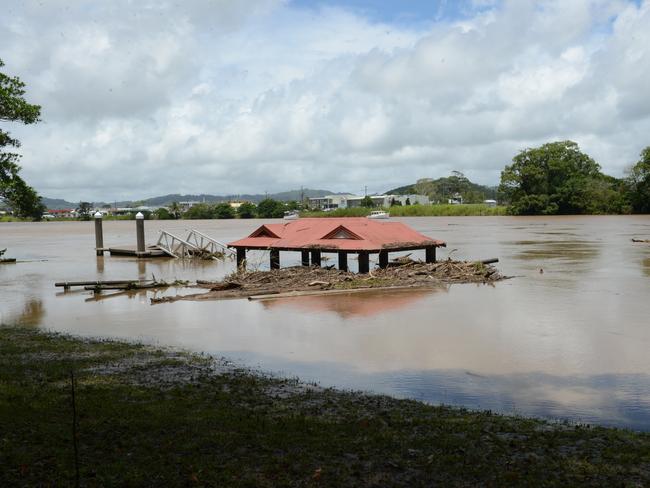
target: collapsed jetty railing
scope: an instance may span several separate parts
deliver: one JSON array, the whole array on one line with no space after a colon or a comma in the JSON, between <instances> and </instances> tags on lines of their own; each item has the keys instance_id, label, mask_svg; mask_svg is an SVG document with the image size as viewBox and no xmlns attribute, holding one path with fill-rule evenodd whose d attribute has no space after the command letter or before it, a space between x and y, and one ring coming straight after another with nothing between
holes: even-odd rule
<instances>
[{"instance_id":1,"label":"collapsed jetty railing","mask_svg":"<svg viewBox=\"0 0 650 488\"><path fill-rule=\"evenodd\" d=\"M220 259L234 256L235 252L225 244L202 233L194 229L190 229L187 238L183 239L167 231L160 230L160 235L156 247L173 257L181 259L196 257L208 257L214 259Z\"/></svg>"},{"instance_id":2,"label":"collapsed jetty railing","mask_svg":"<svg viewBox=\"0 0 650 488\"><path fill-rule=\"evenodd\" d=\"M195 246L183 239L175 235L163 230L160 230L160 235L156 245L156 247L173 257L178 258L189 258L193 255L192 251L200 251Z\"/></svg>"},{"instance_id":3,"label":"collapsed jetty railing","mask_svg":"<svg viewBox=\"0 0 650 488\"><path fill-rule=\"evenodd\" d=\"M190 228L186 241L192 244L203 251L213 255L222 254L228 256L235 256L235 250L228 248L226 244L202 233L200 231Z\"/></svg>"}]
</instances>

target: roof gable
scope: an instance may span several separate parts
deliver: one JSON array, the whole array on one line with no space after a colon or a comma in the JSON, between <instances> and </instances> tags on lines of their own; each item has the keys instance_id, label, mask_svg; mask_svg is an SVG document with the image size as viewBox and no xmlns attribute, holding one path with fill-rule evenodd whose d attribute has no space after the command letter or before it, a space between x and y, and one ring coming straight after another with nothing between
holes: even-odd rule
<instances>
[{"instance_id":1,"label":"roof gable","mask_svg":"<svg viewBox=\"0 0 650 488\"><path fill-rule=\"evenodd\" d=\"M279 236L269 229L266 225L263 225L257 229L251 234L250 233L249 238L259 238L264 237L275 238L279 238Z\"/></svg>"},{"instance_id":2,"label":"roof gable","mask_svg":"<svg viewBox=\"0 0 650 488\"><path fill-rule=\"evenodd\" d=\"M350 230L343 225L340 225L320 239L324 240L329 239L341 239L362 240L363 238Z\"/></svg>"}]
</instances>

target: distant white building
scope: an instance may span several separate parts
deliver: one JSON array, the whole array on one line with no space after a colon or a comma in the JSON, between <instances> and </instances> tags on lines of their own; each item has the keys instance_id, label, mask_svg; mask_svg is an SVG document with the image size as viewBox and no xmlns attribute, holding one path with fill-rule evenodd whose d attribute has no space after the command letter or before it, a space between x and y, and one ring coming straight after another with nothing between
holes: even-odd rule
<instances>
[{"instance_id":1,"label":"distant white building","mask_svg":"<svg viewBox=\"0 0 650 488\"><path fill-rule=\"evenodd\" d=\"M451 204L463 204L463 199L461 194L457 193L453 194L448 200L448 203Z\"/></svg>"},{"instance_id":2,"label":"distant white building","mask_svg":"<svg viewBox=\"0 0 650 488\"><path fill-rule=\"evenodd\" d=\"M491 207L495 207L497 205L497 201L493 199L485 199L483 203Z\"/></svg>"},{"instance_id":3,"label":"distant white building","mask_svg":"<svg viewBox=\"0 0 650 488\"><path fill-rule=\"evenodd\" d=\"M427 196L414 194L402 195L390 195L371 195L370 198L372 199L374 206L381 207L390 207L393 201L398 202L402 205L411 205L416 204L427 205L431 203ZM362 202L365 197L348 198L348 207L360 207Z\"/></svg>"},{"instance_id":4,"label":"distant white building","mask_svg":"<svg viewBox=\"0 0 650 488\"><path fill-rule=\"evenodd\" d=\"M202 203L203 202L195 201L181 201L183 202L178 202L179 207L181 211L181 212L185 212L195 205Z\"/></svg>"},{"instance_id":5,"label":"distant white building","mask_svg":"<svg viewBox=\"0 0 650 488\"><path fill-rule=\"evenodd\" d=\"M321 197L309 198L309 204L311 208L322 210L333 210L339 208L348 208L348 200L356 198L362 198L352 194L343 194L339 195L328 195Z\"/></svg>"}]
</instances>

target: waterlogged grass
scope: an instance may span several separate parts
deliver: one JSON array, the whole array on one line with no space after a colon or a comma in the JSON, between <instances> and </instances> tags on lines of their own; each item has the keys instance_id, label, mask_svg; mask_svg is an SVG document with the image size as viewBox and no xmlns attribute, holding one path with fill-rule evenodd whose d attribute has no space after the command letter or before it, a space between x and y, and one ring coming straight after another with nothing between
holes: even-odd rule
<instances>
[{"instance_id":1,"label":"waterlogged grass","mask_svg":"<svg viewBox=\"0 0 650 488\"><path fill-rule=\"evenodd\" d=\"M440 204L438 205L417 205L390 207L390 215L395 217L402 216L496 216L506 215L506 206L496 206L494 207L482 204L466 204L460 205Z\"/></svg>"},{"instance_id":2,"label":"waterlogged grass","mask_svg":"<svg viewBox=\"0 0 650 488\"><path fill-rule=\"evenodd\" d=\"M439 216L501 216L506 214L506 206L498 206L494 207L482 204L465 204L461 205L439 204L434 205L420 205L396 206L385 209L393 217L411 217L420 216L424 217ZM308 217L363 217L370 214L371 209L363 208L349 208L347 209L339 209L329 212L307 212L301 213L301 216Z\"/></svg>"},{"instance_id":3,"label":"waterlogged grass","mask_svg":"<svg viewBox=\"0 0 650 488\"><path fill-rule=\"evenodd\" d=\"M11 216L12 215L1 215L0 218L0 222L30 222L33 220L29 219L23 219Z\"/></svg>"},{"instance_id":4,"label":"waterlogged grass","mask_svg":"<svg viewBox=\"0 0 650 488\"><path fill-rule=\"evenodd\" d=\"M371 209L363 207L356 207L354 208L338 209L328 212L319 211L305 212L300 212L300 217L364 217L370 214Z\"/></svg>"},{"instance_id":5,"label":"waterlogged grass","mask_svg":"<svg viewBox=\"0 0 650 488\"><path fill-rule=\"evenodd\" d=\"M241 369L202 356L153 350L142 346L108 341L89 341L24 329L0 328L0 486L74 486L75 472L69 371L75 371L80 486L432 486L647 486L650 482L650 435L619 430L555 424L446 407L428 406L418 402L318 388Z\"/></svg>"}]
</instances>

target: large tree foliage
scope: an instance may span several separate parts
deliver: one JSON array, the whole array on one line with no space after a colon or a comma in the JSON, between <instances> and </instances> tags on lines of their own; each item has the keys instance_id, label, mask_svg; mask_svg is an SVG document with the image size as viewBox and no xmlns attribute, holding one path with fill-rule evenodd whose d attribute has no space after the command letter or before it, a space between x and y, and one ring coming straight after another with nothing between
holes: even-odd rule
<instances>
[{"instance_id":1,"label":"large tree foliage","mask_svg":"<svg viewBox=\"0 0 650 488\"><path fill-rule=\"evenodd\" d=\"M8 132L0 129L0 198L6 201L12 208L17 216L40 219L44 210L41 200L33 188L26 184L19 175L20 167L18 163L21 155L4 150L10 147L19 148L20 142L16 139L12 138ZM21 122L25 124L32 124L39 121L40 111L40 106L27 103L23 97L25 93L25 84L16 77L12 77L0 72L0 122ZM0 58L0 68L5 65Z\"/></svg>"},{"instance_id":2,"label":"large tree foliage","mask_svg":"<svg viewBox=\"0 0 650 488\"><path fill-rule=\"evenodd\" d=\"M650 213L650 145L641 152L640 160L629 170L628 181L630 188L630 201L633 211L637 213Z\"/></svg>"},{"instance_id":3,"label":"large tree foliage","mask_svg":"<svg viewBox=\"0 0 650 488\"><path fill-rule=\"evenodd\" d=\"M617 190L617 180L604 176L600 171L600 166L590 157L581 151L576 143L571 141L562 141L544 144L540 147L523 150L513 158L513 164L505 167L501 174L501 184L499 189L503 197L509 204L509 212L516 215L554 214L578 214L620 212L622 208L610 208L624 204L617 200L620 195Z\"/></svg>"},{"instance_id":4,"label":"large tree foliage","mask_svg":"<svg viewBox=\"0 0 650 488\"><path fill-rule=\"evenodd\" d=\"M284 203L275 200L270 198L266 198L260 202L257 207L257 213L259 218L282 218L286 209Z\"/></svg>"},{"instance_id":5,"label":"large tree foliage","mask_svg":"<svg viewBox=\"0 0 650 488\"><path fill-rule=\"evenodd\" d=\"M238 216L243 219L254 218L256 214L256 209L255 205L249 202L244 202L238 207L237 212Z\"/></svg>"},{"instance_id":6,"label":"large tree foliage","mask_svg":"<svg viewBox=\"0 0 650 488\"><path fill-rule=\"evenodd\" d=\"M464 203L479 203L488 198L494 198L495 194L495 189L472 183L461 171L452 171L450 176L436 179L428 178L419 179L413 187L396 189L398 193L414 193L428 196L432 202L441 202L446 203L448 199L457 194L461 195Z\"/></svg>"}]
</instances>

